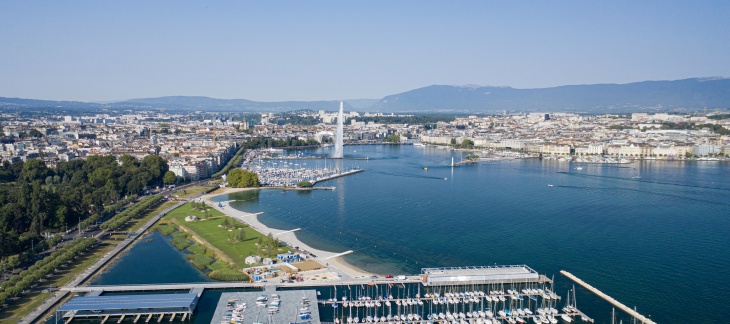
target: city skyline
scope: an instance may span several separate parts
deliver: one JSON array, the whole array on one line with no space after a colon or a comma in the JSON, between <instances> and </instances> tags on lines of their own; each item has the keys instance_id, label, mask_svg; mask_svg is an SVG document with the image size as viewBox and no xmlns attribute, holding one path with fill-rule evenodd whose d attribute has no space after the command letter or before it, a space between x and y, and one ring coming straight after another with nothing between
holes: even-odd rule
<instances>
[{"instance_id":1,"label":"city skyline","mask_svg":"<svg viewBox=\"0 0 730 324\"><path fill-rule=\"evenodd\" d=\"M723 2L650 2L636 3L622 1L607 3L538 2L518 3L370 2L366 4L325 2L309 3L175 3L169 2L79 3L0 3L0 40L5 48L0 65L0 96L54 100L109 101L137 98L182 95L249 99L258 101L372 99L434 84L508 86L518 88L540 88L575 84L626 83L649 80L673 80L695 77L730 76L730 69L724 61L730 51L728 24L723 15L730 5Z\"/></svg>"}]
</instances>

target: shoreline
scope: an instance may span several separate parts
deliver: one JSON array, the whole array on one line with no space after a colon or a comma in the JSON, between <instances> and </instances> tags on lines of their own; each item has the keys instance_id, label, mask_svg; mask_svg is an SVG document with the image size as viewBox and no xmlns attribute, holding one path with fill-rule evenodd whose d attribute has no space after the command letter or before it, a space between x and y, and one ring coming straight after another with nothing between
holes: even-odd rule
<instances>
[{"instance_id":1,"label":"shoreline","mask_svg":"<svg viewBox=\"0 0 730 324\"><path fill-rule=\"evenodd\" d=\"M374 274L358 268L342 259L341 252L334 252L315 249L298 239L295 232L286 230L271 228L262 223L258 219L258 215L264 213L249 213L238 210L230 206L229 202L220 202L224 207L218 207L218 203L211 200L211 198L221 195L250 190L259 190L259 188L225 188L224 190L203 196L203 200L211 207L250 226L252 228L265 235L271 234L281 241L285 242L291 246L297 246L303 251L316 255L313 259L325 266L330 270L338 273L343 277L357 278L364 277L370 277Z\"/></svg>"}]
</instances>

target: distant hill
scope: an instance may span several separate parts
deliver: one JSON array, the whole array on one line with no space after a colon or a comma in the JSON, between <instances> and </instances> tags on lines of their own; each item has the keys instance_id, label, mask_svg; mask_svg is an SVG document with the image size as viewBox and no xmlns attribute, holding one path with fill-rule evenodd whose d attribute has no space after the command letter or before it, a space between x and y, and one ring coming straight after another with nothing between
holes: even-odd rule
<instances>
[{"instance_id":1,"label":"distant hill","mask_svg":"<svg viewBox=\"0 0 730 324\"><path fill-rule=\"evenodd\" d=\"M206 97L184 96L170 96L166 97L135 99L114 103L115 106L147 106L157 108L162 108L209 111L238 111L251 112L272 111L313 110L323 110L334 111L339 109L339 101L295 101L273 102L260 102L243 99L218 99ZM345 104L345 108L352 110L351 106Z\"/></svg>"},{"instance_id":2,"label":"distant hill","mask_svg":"<svg viewBox=\"0 0 730 324\"><path fill-rule=\"evenodd\" d=\"M368 110L384 112L423 112L427 111L460 112L517 111L563 111L593 113L614 112L685 110L708 108L730 108L730 79L720 78L695 78L673 81L648 81L625 84L572 85L537 89L517 89L509 87L434 85L384 97Z\"/></svg>"},{"instance_id":3,"label":"distant hill","mask_svg":"<svg viewBox=\"0 0 730 324\"><path fill-rule=\"evenodd\" d=\"M384 97L380 100L370 99L359 99L345 100L345 111L391 112L419 112L430 113L439 112L462 113L514 111L522 111L596 113L612 113L670 111L693 111L706 108L730 108L730 78L693 78L673 81L648 81L625 84L572 85L537 89L517 89L509 87L434 85ZM227 112L276 112L302 110L316 110L336 111L339 107L339 101L306 101L260 102L243 99L219 99L196 96L171 96L165 97L135 99L110 103L91 103L71 101L54 101L0 97L0 108L13 109L38 108L59 111L111 109L116 110L212 111Z\"/></svg>"},{"instance_id":4,"label":"distant hill","mask_svg":"<svg viewBox=\"0 0 730 324\"><path fill-rule=\"evenodd\" d=\"M359 110L368 109L373 105L379 101L379 99L346 99L348 100L344 100L344 102L352 106L354 109Z\"/></svg>"},{"instance_id":5,"label":"distant hill","mask_svg":"<svg viewBox=\"0 0 730 324\"><path fill-rule=\"evenodd\" d=\"M245 112L264 112L269 111L273 112L301 110L320 110L335 111L339 109L339 101L297 101L275 102L259 102L243 99L219 99L195 96L171 96L167 97L133 99L118 102L96 103L91 103L71 101L56 101L0 97L0 108L12 109L39 108L61 111L90 110L108 109L117 110L153 110L186 111ZM344 106L346 110L355 110L345 102Z\"/></svg>"},{"instance_id":6,"label":"distant hill","mask_svg":"<svg viewBox=\"0 0 730 324\"><path fill-rule=\"evenodd\" d=\"M101 108L102 104L73 101L60 101L44 100L0 97L0 108L18 109L29 108L43 108L52 110L61 109L96 109Z\"/></svg>"}]
</instances>

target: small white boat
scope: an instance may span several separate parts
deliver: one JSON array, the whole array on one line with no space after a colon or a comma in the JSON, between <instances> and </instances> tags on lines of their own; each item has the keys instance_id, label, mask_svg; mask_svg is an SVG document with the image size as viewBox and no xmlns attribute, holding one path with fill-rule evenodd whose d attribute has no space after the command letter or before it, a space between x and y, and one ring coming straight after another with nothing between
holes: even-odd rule
<instances>
[{"instance_id":1,"label":"small white boat","mask_svg":"<svg viewBox=\"0 0 730 324\"><path fill-rule=\"evenodd\" d=\"M571 323L572 322L572 318L566 314L562 314L561 317L562 320L567 323Z\"/></svg>"}]
</instances>

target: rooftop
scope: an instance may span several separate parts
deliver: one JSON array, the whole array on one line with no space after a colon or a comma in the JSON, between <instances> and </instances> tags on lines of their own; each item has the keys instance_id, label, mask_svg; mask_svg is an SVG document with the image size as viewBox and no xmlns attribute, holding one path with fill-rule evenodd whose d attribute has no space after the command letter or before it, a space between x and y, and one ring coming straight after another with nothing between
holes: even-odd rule
<instances>
[{"instance_id":1,"label":"rooftop","mask_svg":"<svg viewBox=\"0 0 730 324\"><path fill-rule=\"evenodd\" d=\"M94 316L125 314L133 314L155 312L192 312L198 298L197 294L193 293L183 293L179 294L154 294L132 295L87 296L76 296L57 310L60 312L73 312L75 316L89 315Z\"/></svg>"}]
</instances>

